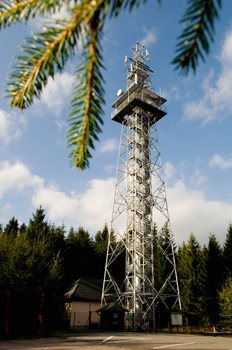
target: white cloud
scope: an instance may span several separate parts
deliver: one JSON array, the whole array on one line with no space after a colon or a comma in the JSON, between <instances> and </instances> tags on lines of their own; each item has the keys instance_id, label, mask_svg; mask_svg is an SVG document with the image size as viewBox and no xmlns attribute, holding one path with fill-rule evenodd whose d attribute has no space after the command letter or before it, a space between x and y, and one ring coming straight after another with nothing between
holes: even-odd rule
<instances>
[{"instance_id":1,"label":"white cloud","mask_svg":"<svg viewBox=\"0 0 232 350\"><path fill-rule=\"evenodd\" d=\"M107 179L94 179L89 182L86 189L82 192L77 194L67 194L57 189L50 187L40 187L34 193L32 201L35 207L42 205L46 210L49 219L54 222L63 223L66 225L72 224L77 226L81 225L94 232L103 226L105 222L109 223L111 219L115 178L109 178ZM232 204L228 202L207 200L202 190L194 190L190 188L181 180L175 182L173 186L167 187L167 197L172 229L177 243L182 243L183 240L188 240L190 233L193 232L201 243L206 243L210 233L214 232L222 243L224 240L228 225L231 220ZM155 221L160 219L154 216ZM122 224L119 219L118 225Z\"/></svg>"},{"instance_id":2,"label":"white cloud","mask_svg":"<svg viewBox=\"0 0 232 350\"><path fill-rule=\"evenodd\" d=\"M118 140L114 138L109 138L111 139L107 139L100 144L99 148L99 152L102 153L106 153L115 151L118 147Z\"/></svg>"},{"instance_id":3,"label":"white cloud","mask_svg":"<svg viewBox=\"0 0 232 350\"><path fill-rule=\"evenodd\" d=\"M201 185L206 183L208 181L208 177L204 175L201 171L202 170L196 170L194 174L194 181L196 186L201 186Z\"/></svg>"},{"instance_id":4,"label":"white cloud","mask_svg":"<svg viewBox=\"0 0 232 350\"><path fill-rule=\"evenodd\" d=\"M7 194L20 193L24 195L27 188L31 191L26 193L31 195L32 205L37 208L41 205L46 211L48 219L53 222L64 223L68 226L71 225L81 225L90 230L94 231L100 228L110 220L113 202L113 198L115 178L99 179L94 179L88 182L86 189L82 192L77 194L74 193L68 194L56 188L52 185L46 184L44 179L36 175L32 174L26 165L19 161L13 163L7 162L0 163L0 197L4 203ZM0 218L6 217L6 210L9 211L9 205L5 205L5 209L3 210L4 205L2 203L0 213Z\"/></svg>"},{"instance_id":5,"label":"white cloud","mask_svg":"<svg viewBox=\"0 0 232 350\"><path fill-rule=\"evenodd\" d=\"M67 101L71 94L74 78L74 76L69 73L65 72L66 73L57 73L53 79L49 76L48 82L45 88L44 89L40 99L40 103L44 104L53 114L58 115L62 113L63 109L67 103Z\"/></svg>"},{"instance_id":6,"label":"white cloud","mask_svg":"<svg viewBox=\"0 0 232 350\"><path fill-rule=\"evenodd\" d=\"M37 207L41 206L47 210L48 218L54 221L67 220L76 221L78 215L79 203L78 199L73 197L74 196L69 196L63 192L51 187L40 187L34 194L32 200L34 206Z\"/></svg>"},{"instance_id":7,"label":"white cloud","mask_svg":"<svg viewBox=\"0 0 232 350\"><path fill-rule=\"evenodd\" d=\"M85 191L77 195L73 194L69 195L54 188L42 187L35 192L32 199L34 207L41 206L46 209L49 219L53 221L66 222L67 221L73 225L80 225L94 231L102 227L107 222L110 220L112 207L114 183L115 183L114 179L110 178L105 180L99 179L94 179L89 182Z\"/></svg>"},{"instance_id":8,"label":"white cloud","mask_svg":"<svg viewBox=\"0 0 232 350\"><path fill-rule=\"evenodd\" d=\"M114 187L115 183L115 178L108 178L104 180L102 179L94 179L89 182L88 187L84 194L82 196L80 200L81 206L80 210L81 216L85 218L85 224L89 225L89 221L91 222L92 228L98 228L102 226L107 221L108 223L111 218L113 202Z\"/></svg>"},{"instance_id":9,"label":"white cloud","mask_svg":"<svg viewBox=\"0 0 232 350\"><path fill-rule=\"evenodd\" d=\"M35 188L42 185L44 181L40 177L36 175L32 175L30 171L26 165L19 161L12 163L6 161L0 163L0 197L2 197L6 192L21 191L27 188Z\"/></svg>"},{"instance_id":10,"label":"white cloud","mask_svg":"<svg viewBox=\"0 0 232 350\"><path fill-rule=\"evenodd\" d=\"M145 36L140 40L142 45L146 47L148 47L156 43L157 41L157 31L153 28L149 29L145 28L144 29Z\"/></svg>"},{"instance_id":11,"label":"white cloud","mask_svg":"<svg viewBox=\"0 0 232 350\"><path fill-rule=\"evenodd\" d=\"M175 236L178 243L188 240L190 232L195 234L198 240L202 243L206 243L210 233L215 233L220 241L224 241L227 229L232 217L232 203L229 203L221 201L210 201L206 199L203 192L199 190L192 190L185 185L183 181L177 181L174 186L167 189L169 209L174 236Z\"/></svg>"},{"instance_id":12,"label":"white cloud","mask_svg":"<svg viewBox=\"0 0 232 350\"><path fill-rule=\"evenodd\" d=\"M22 114L17 113L13 111L9 113L1 109L0 110L0 139L4 144L8 144L20 138L25 130L26 124L26 119L24 115Z\"/></svg>"},{"instance_id":13,"label":"white cloud","mask_svg":"<svg viewBox=\"0 0 232 350\"><path fill-rule=\"evenodd\" d=\"M222 62L225 64L231 65L232 67L232 29L227 35L223 44L221 55L220 57Z\"/></svg>"},{"instance_id":14,"label":"white cloud","mask_svg":"<svg viewBox=\"0 0 232 350\"><path fill-rule=\"evenodd\" d=\"M173 177L176 172L176 170L174 166L171 162L166 162L163 167L164 171L164 175L166 179L169 179Z\"/></svg>"},{"instance_id":15,"label":"white cloud","mask_svg":"<svg viewBox=\"0 0 232 350\"><path fill-rule=\"evenodd\" d=\"M190 120L194 119L202 121L203 124L217 119L221 119L223 115L227 114L227 113L232 111L232 106L231 102L232 98L232 28L227 34L223 43L221 52L219 56L219 60L221 64L221 74L216 77L214 71L210 71L208 75L203 82L201 87L203 92L201 99L187 102L184 106L184 112L185 118Z\"/></svg>"},{"instance_id":16,"label":"white cloud","mask_svg":"<svg viewBox=\"0 0 232 350\"><path fill-rule=\"evenodd\" d=\"M3 203L1 207L6 209L0 211L0 217L4 217L9 209L9 204L4 205L4 196L8 194L17 192L24 195L26 189L30 189L32 205L37 208L41 205L46 211L48 219L56 224L64 223L67 228L71 225L78 226L82 226L94 233L106 223L110 222L112 212L115 178L98 179L94 179L88 182L86 187L82 192L76 193L66 193L58 188L45 183L45 180L38 176L32 174L26 165L19 161L14 163L4 162L0 164L0 196ZM183 180L178 180L172 185L167 187L167 198L172 228L177 243L188 240L190 232L193 232L201 243L206 243L210 233L214 232L220 241L224 241L228 225L232 218L232 203L207 199L202 190L195 190L187 187ZM173 168L168 166L170 171L170 175L172 175ZM14 208L10 208L12 213ZM154 217L155 222L158 218ZM117 224L121 225L121 221Z\"/></svg>"},{"instance_id":17,"label":"white cloud","mask_svg":"<svg viewBox=\"0 0 232 350\"><path fill-rule=\"evenodd\" d=\"M221 169L225 169L232 168L232 158L224 159L221 155L217 154L215 154L211 159L209 163L210 166L213 166Z\"/></svg>"},{"instance_id":18,"label":"white cloud","mask_svg":"<svg viewBox=\"0 0 232 350\"><path fill-rule=\"evenodd\" d=\"M181 92L180 88L176 85L172 85L168 90L163 90L158 93L166 99L167 99L169 103L172 101L180 101L181 97Z\"/></svg>"}]
</instances>

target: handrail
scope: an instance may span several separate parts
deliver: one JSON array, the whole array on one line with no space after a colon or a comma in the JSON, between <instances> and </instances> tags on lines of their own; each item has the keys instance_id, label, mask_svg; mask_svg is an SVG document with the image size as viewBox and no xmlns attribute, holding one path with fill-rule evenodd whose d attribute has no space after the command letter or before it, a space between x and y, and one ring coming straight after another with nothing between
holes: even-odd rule
<instances>
[{"instance_id":1,"label":"handrail","mask_svg":"<svg viewBox=\"0 0 232 350\"><path fill-rule=\"evenodd\" d=\"M162 100L163 101L162 97L158 96L159 95L151 94L153 95L145 93L144 91L139 92L135 91L135 92L130 93L127 98L117 105L117 101L114 103L115 109L111 114L112 118L129 104L134 100L137 99L141 101L154 106L158 109L162 111L166 112L166 107L161 105Z\"/></svg>"}]
</instances>

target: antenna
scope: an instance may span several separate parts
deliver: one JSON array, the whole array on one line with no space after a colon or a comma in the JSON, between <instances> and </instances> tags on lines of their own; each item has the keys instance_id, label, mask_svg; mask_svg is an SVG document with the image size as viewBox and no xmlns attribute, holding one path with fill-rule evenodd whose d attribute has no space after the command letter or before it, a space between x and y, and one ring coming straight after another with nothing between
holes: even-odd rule
<instances>
[{"instance_id":1,"label":"antenna","mask_svg":"<svg viewBox=\"0 0 232 350\"><path fill-rule=\"evenodd\" d=\"M150 59L150 54L148 49L146 49L145 54L146 61L148 61L149 63Z\"/></svg>"}]
</instances>

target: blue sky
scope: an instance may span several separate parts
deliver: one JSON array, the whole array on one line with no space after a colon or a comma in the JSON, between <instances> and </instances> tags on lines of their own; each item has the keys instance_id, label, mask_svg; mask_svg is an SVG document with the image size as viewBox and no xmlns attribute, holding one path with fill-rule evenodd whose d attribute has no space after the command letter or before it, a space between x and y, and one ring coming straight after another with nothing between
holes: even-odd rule
<instances>
[{"instance_id":1,"label":"blue sky","mask_svg":"<svg viewBox=\"0 0 232 350\"><path fill-rule=\"evenodd\" d=\"M124 55L131 56L134 45L138 40L150 50L150 67L154 72L151 77L154 90L168 99L166 104L168 115L158 123L160 147L165 177L168 203L173 232L178 243L188 239L190 232L194 233L201 243L206 243L210 233L215 233L220 241L224 241L228 226L232 219L232 142L231 138L232 118L232 1L224 0L219 22L216 25L215 41L211 48L211 52L205 63L201 63L196 75L180 76L170 63L173 58L176 39L181 31L180 19L185 8L186 1L163 0L161 8L152 0L129 14L125 10L117 19L108 20L104 29L103 44L103 53L106 70L104 74L106 97L103 132L93 154L89 169L82 171L70 167L66 142L66 120L76 61L70 62L64 72L56 75L55 80L49 80L40 100L27 110L22 112L9 108L9 100L4 97L7 78L14 56L20 53L20 45L30 32L39 30L41 22L37 20L26 25L16 25L0 33L1 62L0 67L0 221L4 226L13 215L25 224L40 205L46 210L47 219L57 224L64 224L67 228L83 226L93 234L105 224L110 222L121 126L111 120L112 104L115 100L118 89L126 87L126 70L124 64Z\"/></svg>"}]
</instances>

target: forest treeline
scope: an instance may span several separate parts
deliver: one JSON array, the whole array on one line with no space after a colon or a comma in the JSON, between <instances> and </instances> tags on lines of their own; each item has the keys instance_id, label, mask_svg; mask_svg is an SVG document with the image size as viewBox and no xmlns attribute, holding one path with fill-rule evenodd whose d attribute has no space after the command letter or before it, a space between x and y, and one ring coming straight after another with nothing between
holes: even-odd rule
<instances>
[{"instance_id":1,"label":"forest treeline","mask_svg":"<svg viewBox=\"0 0 232 350\"><path fill-rule=\"evenodd\" d=\"M103 278L105 260L107 245L108 228L107 224L92 237L88 231L81 227L77 229L71 228L67 233L64 226L56 226L47 222L44 210L40 208L35 212L27 225L19 223L17 219L13 217L5 226L0 225L0 337L41 334L45 335L57 329L67 327L69 322L65 319L64 301L64 294L71 286L74 281L81 277ZM210 234L207 245L200 245L195 236L191 234L186 242L176 248L176 260L183 311L197 316L199 324L207 326L212 325L223 328L232 328L232 227L230 223L225 238L225 242L221 245L214 234ZM154 261L155 281L158 285L162 283L167 265L158 247L166 244L165 237L158 238L154 227Z\"/></svg>"}]
</instances>

